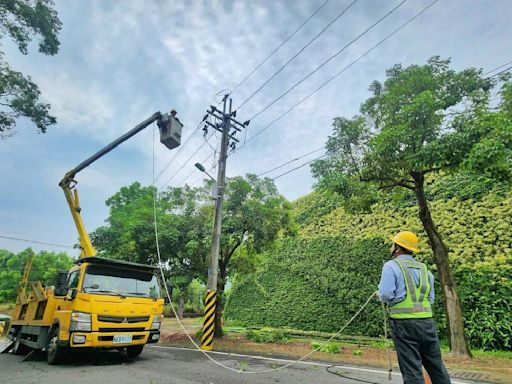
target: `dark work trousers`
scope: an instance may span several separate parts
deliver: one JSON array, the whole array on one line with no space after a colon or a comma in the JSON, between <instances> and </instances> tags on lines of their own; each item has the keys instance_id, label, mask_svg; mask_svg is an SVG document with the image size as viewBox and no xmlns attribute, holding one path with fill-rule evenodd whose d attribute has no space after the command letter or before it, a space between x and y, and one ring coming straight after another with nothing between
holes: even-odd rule
<instances>
[{"instance_id":1,"label":"dark work trousers","mask_svg":"<svg viewBox=\"0 0 512 384\"><path fill-rule=\"evenodd\" d=\"M451 382L441 357L440 345L434 320L431 318L424 319L390 319L391 328L391 332L398 358L400 369L403 376L403 380L405 384L424 384L422 369L423 364L430 377L433 384L450 384Z\"/></svg>"}]
</instances>

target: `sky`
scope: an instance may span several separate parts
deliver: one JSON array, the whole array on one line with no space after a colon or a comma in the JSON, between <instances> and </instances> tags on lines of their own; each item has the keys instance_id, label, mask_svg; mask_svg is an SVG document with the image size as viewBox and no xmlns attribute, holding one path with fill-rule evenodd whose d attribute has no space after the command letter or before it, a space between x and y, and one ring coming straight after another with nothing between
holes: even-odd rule
<instances>
[{"instance_id":1,"label":"sky","mask_svg":"<svg viewBox=\"0 0 512 384\"><path fill-rule=\"evenodd\" d=\"M30 76L39 85L42 100L51 104L51 111L59 123L49 127L46 134L38 134L30 121L18 120L15 136L0 141L0 235L25 238L65 245L76 244L77 236L67 204L58 183L66 172L107 144L156 112L175 108L182 123L184 140L194 132L210 105L215 104L304 22L325 0L230 1L96 0L55 0L55 7L63 24L59 37L61 44L56 56L41 55L34 41L25 57L7 37L0 39L1 47L12 68ZM474 67L490 70L511 60L512 4L509 0L440 0L421 16L292 111L230 156L227 165L227 177L252 173L261 173L323 146L331 131L333 118L357 115L360 104L369 96L368 87L373 80L385 80L385 70L395 64L424 64L433 54L452 59L452 67L457 70ZM252 98L240 108L241 104L354 0L330 0L285 44L231 94L238 121L247 120L399 4L402 0L358 0ZM77 175L83 218L89 232L102 225L109 214L104 201L121 187L137 181L147 186L152 183L154 129L150 127ZM251 121L241 140L250 137L431 2L422 0L408 0L389 16L284 97ZM207 145L200 129L180 151L170 151L155 139L155 174L169 164L155 184L159 187L201 184L202 174L194 170L194 163L201 162L208 169L215 165L220 137L212 135ZM306 166L275 180L279 191L291 201L312 191L315 181ZM0 248L19 251L29 246L36 250L47 249L78 255L78 250L0 239ZM265 176L274 177L321 154L317 152Z\"/></svg>"}]
</instances>

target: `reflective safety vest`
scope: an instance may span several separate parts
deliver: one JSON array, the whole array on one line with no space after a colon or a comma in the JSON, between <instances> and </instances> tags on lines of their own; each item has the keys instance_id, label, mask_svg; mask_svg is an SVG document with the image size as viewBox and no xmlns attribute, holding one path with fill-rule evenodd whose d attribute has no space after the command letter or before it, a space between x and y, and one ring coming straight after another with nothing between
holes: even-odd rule
<instances>
[{"instance_id":1,"label":"reflective safety vest","mask_svg":"<svg viewBox=\"0 0 512 384\"><path fill-rule=\"evenodd\" d=\"M389 312L391 318L395 319L428 318L432 317L432 310L428 298L431 288L428 276L428 270L425 264L411 260L403 260L395 259L394 261L399 265L404 277L406 289L406 296L401 302L394 304L388 308ZM414 268L419 270L419 285L415 284L414 278L410 268Z\"/></svg>"}]
</instances>

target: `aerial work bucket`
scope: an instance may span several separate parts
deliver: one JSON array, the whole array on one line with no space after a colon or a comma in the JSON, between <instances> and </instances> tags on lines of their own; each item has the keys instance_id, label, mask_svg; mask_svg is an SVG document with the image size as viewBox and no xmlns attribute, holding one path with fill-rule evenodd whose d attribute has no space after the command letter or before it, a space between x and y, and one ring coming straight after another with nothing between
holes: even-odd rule
<instances>
[{"instance_id":1,"label":"aerial work bucket","mask_svg":"<svg viewBox=\"0 0 512 384\"><path fill-rule=\"evenodd\" d=\"M170 149L173 149L180 145L181 139L181 133L183 125L176 116L176 111L172 110L169 114L165 114L162 118L158 123L158 125L160 132L160 142Z\"/></svg>"}]
</instances>

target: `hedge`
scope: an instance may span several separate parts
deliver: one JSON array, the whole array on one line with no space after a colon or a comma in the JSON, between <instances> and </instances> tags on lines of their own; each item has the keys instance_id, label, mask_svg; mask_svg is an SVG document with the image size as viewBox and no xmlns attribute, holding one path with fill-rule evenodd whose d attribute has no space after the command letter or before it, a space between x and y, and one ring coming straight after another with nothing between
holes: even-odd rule
<instances>
[{"instance_id":1,"label":"hedge","mask_svg":"<svg viewBox=\"0 0 512 384\"><path fill-rule=\"evenodd\" d=\"M382 265L389 253L389 235L403 229L409 229L420 233L422 251L417 258L427 263L435 274L430 250L414 207L399 210L381 205L375 206L371 213L355 215L333 205L326 213L305 219L298 238L284 239L258 273L235 285L226 308L226 317L254 326L286 327L305 330L336 332L352 315L377 286ZM512 350L512 306L509 301L512 296L512 192L504 196L487 195L481 201L439 200L431 204L434 219L450 250L450 257L464 315L467 334L473 347ZM376 302L346 332L351 335L379 336L382 332L382 316L380 306ZM446 336L446 322L438 281L436 285L437 301L434 309L441 336ZM308 205L315 206L315 194L308 196L306 204L296 203L296 214L303 218Z\"/></svg>"}]
</instances>

